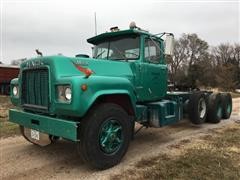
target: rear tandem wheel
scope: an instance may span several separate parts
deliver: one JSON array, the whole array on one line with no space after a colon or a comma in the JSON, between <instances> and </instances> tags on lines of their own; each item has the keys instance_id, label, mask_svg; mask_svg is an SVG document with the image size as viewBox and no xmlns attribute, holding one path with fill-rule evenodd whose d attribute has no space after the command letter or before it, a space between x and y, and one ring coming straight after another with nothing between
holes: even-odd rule
<instances>
[{"instance_id":1,"label":"rear tandem wheel","mask_svg":"<svg viewBox=\"0 0 240 180\"><path fill-rule=\"evenodd\" d=\"M188 108L188 112L190 120L193 124L201 124L205 122L207 113L207 103L205 94L202 92L196 92L192 94L191 94L189 99Z\"/></svg>"},{"instance_id":2,"label":"rear tandem wheel","mask_svg":"<svg viewBox=\"0 0 240 180\"><path fill-rule=\"evenodd\" d=\"M221 121L223 109L222 106L222 102L220 93L213 93L209 95L208 100L208 106L207 117L207 121L211 123L219 123Z\"/></svg>"},{"instance_id":3,"label":"rear tandem wheel","mask_svg":"<svg viewBox=\"0 0 240 180\"><path fill-rule=\"evenodd\" d=\"M225 119L229 119L232 111L232 98L230 93L221 93L222 109L222 118Z\"/></svg>"}]
</instances>

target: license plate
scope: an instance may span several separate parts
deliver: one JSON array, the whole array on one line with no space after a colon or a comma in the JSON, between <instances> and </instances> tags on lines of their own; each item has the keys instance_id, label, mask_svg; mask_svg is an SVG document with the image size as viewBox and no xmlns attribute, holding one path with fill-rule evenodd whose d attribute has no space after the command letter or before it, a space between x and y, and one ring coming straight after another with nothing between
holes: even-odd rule
<instances>
[{"instance_id":1,"label":"license plate","mask_svg":"<svg viewBox=\"0 0 240 180\"><path fill-rule=\"evenodd\" d=\"M37 140L39 140L40 135L39 137L39 131L31 129L31 138Z\"/></svg>"}]
</instances>

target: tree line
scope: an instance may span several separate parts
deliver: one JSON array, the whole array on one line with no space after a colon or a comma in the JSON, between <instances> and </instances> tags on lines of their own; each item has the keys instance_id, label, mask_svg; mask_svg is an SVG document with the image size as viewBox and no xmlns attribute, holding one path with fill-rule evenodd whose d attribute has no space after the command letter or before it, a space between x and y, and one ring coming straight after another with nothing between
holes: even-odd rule
<instances>
[{"instance_id":1,"label":"tree line","mask_svg":"<svg viewBox=\"0 0 240 180\"><path fill-rule=\"evenodd\" d=\"M177 86L188 87L202 87L206 88L209 87L213 88L215 87L219 88L223 90L235 90L236 88L240 88L240 44L237 43L233 44L226 43L222 43L218 46L210 47L208 43L202 39L196 34L183 34L180 38L175 41L174 53L173 57L168 59L169 71L169 80Z\"/></svg>"}]
</instances>

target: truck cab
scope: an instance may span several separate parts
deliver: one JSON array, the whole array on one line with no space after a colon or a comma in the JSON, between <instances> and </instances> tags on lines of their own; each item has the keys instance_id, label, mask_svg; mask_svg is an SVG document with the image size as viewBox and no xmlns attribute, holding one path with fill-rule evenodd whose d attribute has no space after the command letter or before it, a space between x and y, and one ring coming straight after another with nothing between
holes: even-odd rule
<instances>
[{"instance_id":1,"label":"truck cab","mask_svg":"<svg viewBox=\"0 0 240 180\"><path fill-rule=\"evenodd\" d=\"M167 78L167 67L165 63L164 46L163 40L159 37L152 35L146 31L142 31L133 29L127 30L107 33L88 39L88 42L94 45L93 54L93 58L101 60L105 60L121 62L127 64L131 67L132 77L132 82L136 96L138 102L151 101L155 101L160 99L165 96L166 92L167 84L166 80Z\"/></svg>"},{"instance_id":2,"label":"truck cab","mask_svg":"<svg viewBox=\"0 0 240 180\"><path fill-rule=\"evenodd\" d=\"M137 27L134 23L129 29L120 31L117 27L108 32L90 38L86 41L94 45L92 58L81 54L75 57L55 56L41 56L27 60L21 64L19 77L11 81L11 102L19 108L9 110L9 121L19 124L22 135L29 142L43 146L48 145L60 138L76 142L83 159L96 168L105 169L113 166L120 162L125 153L134 134L135 121L147 127L160 127L178 122L183 116L184 111L190 108L190 117L195 124L199 124L205 121L207 113L207 93L203 92L197 94L190 92L173 92L167 93L167 67L165 57L173 54L173 35L169 33L163 33L159 35L154 35ZM217 107L226 111L225 116L229 117L231 113L231 103L228 96L228 112L218 104ZM166 40L161 39L162 35L166 35ZM220 111L219 116L214 117L219 119L222 115ZM215 95L212 99L220 98Z\"/></svg>"}]
</instances>

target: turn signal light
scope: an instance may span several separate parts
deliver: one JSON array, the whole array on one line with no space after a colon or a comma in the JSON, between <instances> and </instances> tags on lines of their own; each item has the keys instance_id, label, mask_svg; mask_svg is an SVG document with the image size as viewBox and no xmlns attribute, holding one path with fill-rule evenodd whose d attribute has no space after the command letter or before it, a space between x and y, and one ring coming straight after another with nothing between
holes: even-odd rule
<instances>
[{"instance_id":1,"label":"turn signal light","mask_svg":"<svg viewBox=\"0 0 240 180\"><path fill-rule=\"evenodd\" d=\"M88 87L86 86L88 85L85 84L81 85L81 87L82 91L86 91Z\"/></svg>"}]
</instances>

